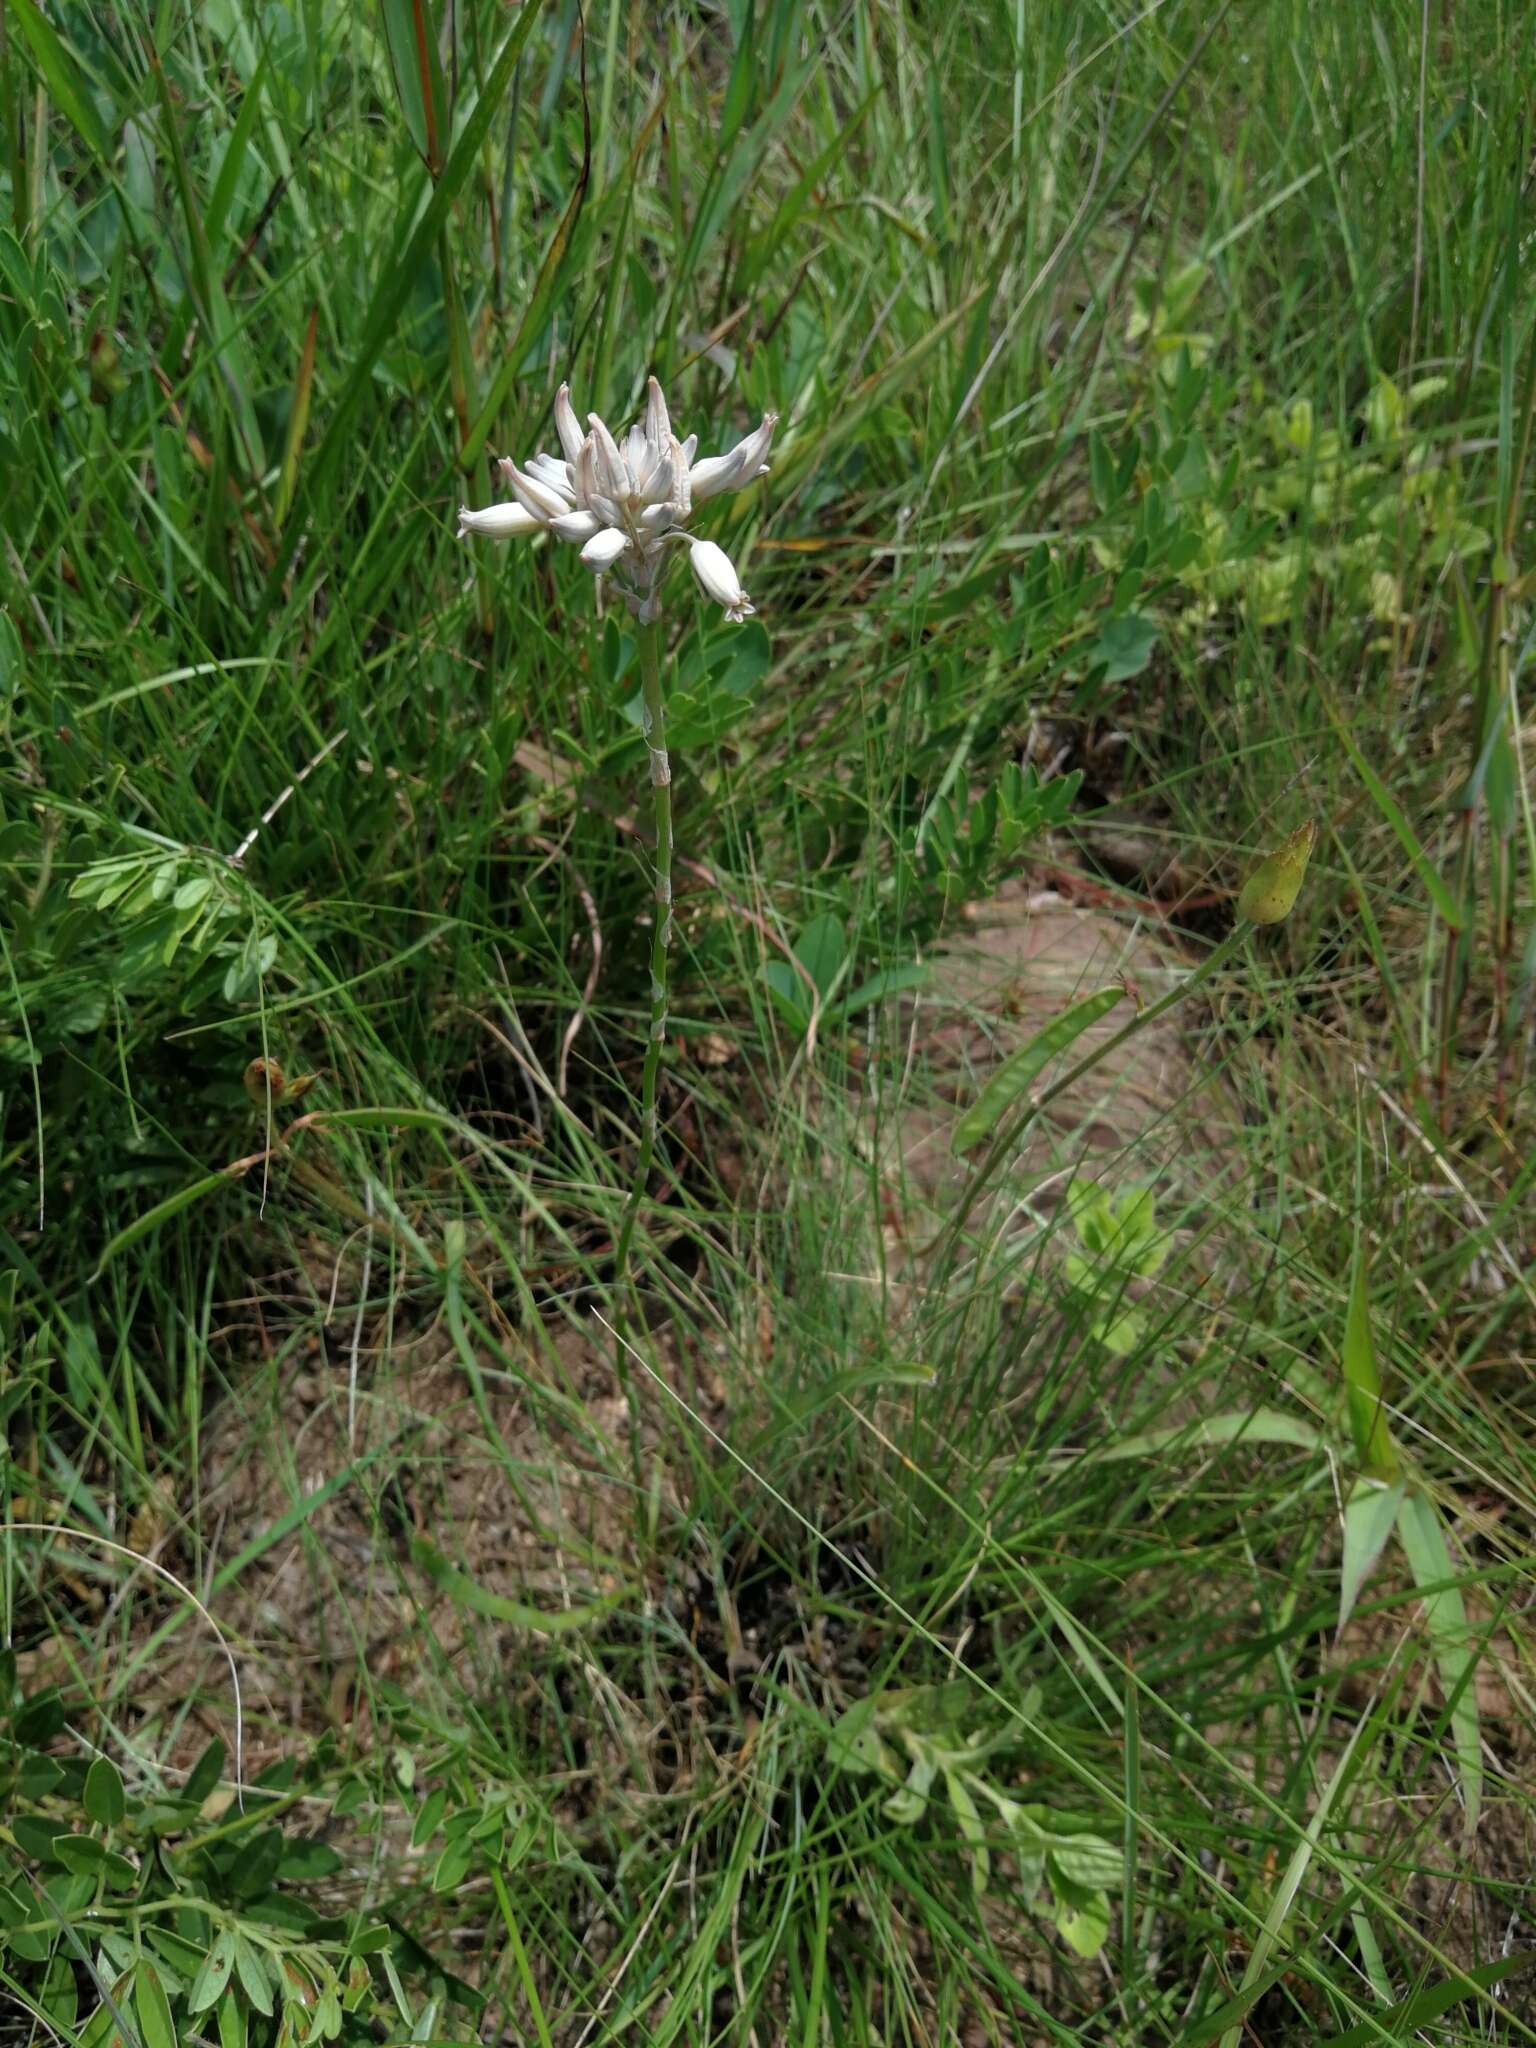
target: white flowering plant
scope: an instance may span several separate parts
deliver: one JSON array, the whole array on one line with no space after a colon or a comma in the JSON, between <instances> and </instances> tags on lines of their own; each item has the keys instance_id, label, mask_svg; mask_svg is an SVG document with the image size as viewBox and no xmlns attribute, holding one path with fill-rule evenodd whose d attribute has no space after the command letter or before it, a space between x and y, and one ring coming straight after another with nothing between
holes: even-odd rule
<instances>
[{"instance_id":1,"label":"white flowering plant","mask_svg":"<svg viewBox=\"0 0 1536 2048\"><path fill-rule=\"evenodd\" d=\"M562 456L540 451L523 468L509 457L499 464L512 496L491 508L459 510L459 534L505 539L548 531L563 542L580 546L582 563L612 584L642 626L660 620L664 572L679 543L686 547L700 587L736 623L755 610L725 549L689 530L699 505L735 491L764 474L777 415L766 413L759 426L724 455L697 458L697 435L678 440L658 381L649 380L645 413L619 441L596 413L588 414L588 432L580 428L567 385L560 385L553 412Z\"/></svg>"},{"instance_id":2,"label":"white flowering plant","mask_svg":"<svg viewBox=\"0 0 1536 2048\"><path fill-rule=\"evenodd\" d=\"M764 473L778 415L768 411L754 430L721 455L698 457L698 436L678 437L658 381L649 377L643 417L617 437L598 414L590 412L583 432L566 383L560 386L553 407L560 455L542 450L521 466L509 456L499 463L511 496L488 508L460 508L459 536L509 539L547 533L578 550L604 589L615 591L636 621L642 680L642 718L653 796L656 838L649 1027L642 1085L640 1149L616 1249L616 1285L623 1282L635 1223L655 1152L658 1130L656 1095L667 1021L669 951L672 933L672 777L667 745L667 699L662 680L661 620L668 571L684 550L702 592L721 607L727 621L738 625L756 611L725 548L691 530L700 507L755 482Z\"/></svg>"}]
</instances>

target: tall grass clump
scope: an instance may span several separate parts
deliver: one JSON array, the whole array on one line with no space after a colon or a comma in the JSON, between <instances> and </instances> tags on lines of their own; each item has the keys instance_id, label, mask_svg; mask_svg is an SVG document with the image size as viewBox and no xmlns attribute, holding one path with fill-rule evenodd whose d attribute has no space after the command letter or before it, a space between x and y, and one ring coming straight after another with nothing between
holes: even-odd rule
<instances>
[{"instance_id":1,"label":"tall grass clump","mask_svg":"<svg viewBox=\"0 0 1536 2048\"><path fill-rule=\"evenodd\" d=\"M1520 9L989 0L973 7L390 0L350 11L261 0L11 0L0 28L0 1406L7 1422L0 1724L0 1973L23 2026L79 2048L381 2040L1283 2043L1532 2040L1532 1288L1530 649L1536 330L1528 221L1536 26Z\"/></svg>"}]
</instances>

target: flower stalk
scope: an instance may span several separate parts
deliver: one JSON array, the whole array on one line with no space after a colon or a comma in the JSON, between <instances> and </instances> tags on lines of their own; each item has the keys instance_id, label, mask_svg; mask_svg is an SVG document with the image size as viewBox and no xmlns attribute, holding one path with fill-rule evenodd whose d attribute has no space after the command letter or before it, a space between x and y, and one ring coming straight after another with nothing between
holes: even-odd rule
<instances>
[{"instance_id":1,"label":"flower stalk","mask_svg":"<svg viewBox=\"0 0 1536 2048\"><path fill-rule=\"evenodd\" d=\"M638 637L642 682L642 720L648 755L655 824L654 898L650 972L650 1017L641 1088L641 1137L635 1172L622 1220L615 1256L615 1288L621 1288L626 1280L632 1236L656 1151L658 1132L657 1091L666 1035L669 955L673 925L672 851L673 841L671 769L666 740L666 711L661 669L660 627L652 623L640 625Z\"/></svg>"}]
</instances>

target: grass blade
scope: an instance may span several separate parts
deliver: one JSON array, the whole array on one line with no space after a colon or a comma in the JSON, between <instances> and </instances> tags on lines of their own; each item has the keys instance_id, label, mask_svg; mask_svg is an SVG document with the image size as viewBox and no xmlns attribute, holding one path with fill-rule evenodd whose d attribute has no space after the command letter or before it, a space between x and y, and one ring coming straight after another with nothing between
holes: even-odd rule
<instances>
[{"instance_id":1,"label":"grass blade","mask_svg":"<svg viewBox=\"0 0 1536 2048\"><path fill-rule=\"evenodd\" d=\"M953 1140L954 1153L964 1152L988 1137L1011 1107L1019 1100L1052 1059L1072 1045L1081 1034L1127 997L1125 988L1117 986L1100 990L1074 1004L1003 1061L984 1086L975 1103L957 1120Z\"/></svg>"},{"instance_id":2,"label":"grass blade","mask_svg":"<svg viewBox=\"0 0 1536 2048\"><path fill-rule=\"evenodd\" d=\"M1158 1454L1167 1449L1194 1449L1238 1443L1271 1443L1318 1450L1326 1441L1318 1428L1304 1418L1262 1406L1251 1411L1227 1413L1132 1436L1087 1455L1105 1463Z\"/></svg>"},{"instance_id":3,"label":"grass blade","mask_svg":"<svg viewBox=\"0 0 1536 2048\"><path fill-rule=\"evenodd\" d=\"M280 530L292 505L296 488L300 453L308 418L313 385L318 317L318 306L311 306L291 403L273 521Z\"/></svg>"},{"instance_id":4,"label":"grass blade","mask_svg":"<svg viewBox=\"0 0 1536 2048\"><path fill-rule=\"evenodd\" d=\"M77 61L33 0L12 0L12 11L50 95L98 161L105 161L108 155L108 142Z\"/></svg>"},{"instance_id":5,"label":"grass blade","mask_svg":"<svg viewBox=\"0 0 1536 2048\"><path fill-rule=\"evenodd\" d=\"M149 1235L165 1222L219 1189L230 1185L230 1175L221 1170L203 1176L167 1197L137 1217L109 1240L100 1257L94 1277L98 1278L108 1265L130 1247Z\"/></svg>"},{"instance_id":6,"label":"grass blade","mask_svg":"<svg viewBox=\"0 0 1536 2048\"><path fill-rule=\"evenodd\" d=\"M564 1634L592 1624L614 1610L627 1596L628 1588L586 1604L548 1611L493 1593L451 1565L425 1541L417 1538L411 1545L412 1560L454 1603L475 1614L539 1634Z\"/></svg>"},{"instance_id":7,"label":"grass blade","mask_svg":"<svg viewBox=\"0 0 1536 2048\"><path fill-rule=\"evenodd\" d=\"M1374 2048L1383 2041L1406 2041L1455 2006L1480 1991L1487 1991L1510 1976L1536 1962L1536 1951L1505 1956L1445 1979L1410 1996L1372 2018L1318 2043L1318 2048Z\"/></svg>"},{"instance_id":8,"label":"grass blade","mask_svg":"<svg viewBox=\"0 0 1536 2048\"><path fill-rule=\"evenodd\" d=\"M336 401L312 467L304 495L307 505L318 512L325 485L350 444L355 416L362 403L378 357L388 341L466 182L473 172L492 122L502 108L516 66L542 10L535 0L528 0L509 30L428 204L420 209L416 192L407 195L398 219L395 251L380 266L380 279L368 309L345 386ZM274 601L281 595L282 581L308 521L304 519L291 524L269 580L269 593ZM473 458L474 448L461 451L464 461Z\"/></svg>"},{"instance_id":9,"label":"grass blade","mask_svg":"<svg viewBox=\"0 0 1536 2048\"><path fill-rule=\"evenodd\" d=\"M1349 1416L1357 1456L1364 1472L1391 1480L1400 1463L1387 1425L1370 1315L1367 1264L1364 1249L1357 1244L1341 1354Z\"/></svg>"},{"instance_id":10,"label":"grass blade","mask_svg":"<svg viewBox=\"0 0 1536 2048\"><path fill-rule=\"evenodd\" d=\"M1373 1568L1393 1530L1406 1489L1401 1482L1387 1487L1368 1475L1358 1477L1343 1510L1344 1533L1338 1630L1342 1631L1356 1603L1363 1582Z\"/></svg>"},{"instance_id":11,"label":"grass blade","mask_svg":"<svg viewBox=\"0 0 1536 2048\"><path fill-rule=\"evenodd\" d=\"M1238 1995L1239 2003L1247 1993L1249 2003L1241 2008L1245 2013L1262 1993L1262 1987L1272 1954L1278 1945L1308 1871L1315 1856L1336 1794L1344 1781L1355 1748L1365 1723L1358 1724L1319 1796L1311 1820L1291 1856L1251 1950ZM1239 2048L1246 2027L1240 2017L1221 2038L1221 2048Z\"/></svg>"},{"instance_id":12,"label":"grass blade","mask_svg":"<svg viewBox=\"0 0 1536 2048\"><path fill-rule=\"evenodd\" d=\"M1391 828L1449 930L1460 933L1467 922L1466 915L1439 874L1401 807L1366 759L1333 704L1323 701L1337 738L1381 814Z\"/></svg>"},{"instance_id":13,"label":"grass blade","mask_svg":"<svg viewBox=\"0 0 1536 2048\"><path fill-rule=\"evenodd\" d=\"M1433 1653L1450 1709L1452 1735L1464 1801L1464 1832L1469 1836L1474 1832L1480 1813L1483 1778L1479 1712L1474 1679L1476 1656L1463 1598L1439 1514L1427 1495L1417 1490L1407 1494L1399 1509L1398 1528L1407 1559L1421 1598Z\"/></svg>"}]
</instances>

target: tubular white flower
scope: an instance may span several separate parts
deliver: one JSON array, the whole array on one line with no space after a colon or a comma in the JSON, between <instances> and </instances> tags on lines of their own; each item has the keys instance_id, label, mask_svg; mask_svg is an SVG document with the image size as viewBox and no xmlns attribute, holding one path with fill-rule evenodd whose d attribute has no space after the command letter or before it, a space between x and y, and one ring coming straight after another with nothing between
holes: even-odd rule
<instances>
[{"instance_id":1,"label":"tubular white flower","mask_svg":"<svg viewBox=\"0 0 1536 2048\"><path fill-rule=\"evenodd\" d=\"M570 505L574 505L575 497L569 466L566 462L542 451L526 464L527 474L558 492Z\"/></svg>"},{"instance_id":2,"label":"tubular white flower","mask_svg":"<svg viewBox=\"0 0 1536 2048\"><path fill-rule=\"evenodd\" d=\"M598 490L615 500L621 500L631 494L632 482L627 465L609 429L599 416L594 413L588 415L593 449L593 466Z\"/></svg>"},{"instance_id":3,"label":"tubular white flower","mask_svg":"<svg viewBox=\"0 0 1536 2048\"><path fill-rule=\"evenodd\" d=\"M568 384L562 384L557 392L554 404L554 418L557 433L566 462L574 465L584 437L571 402Z\"/></svg>"},{"instance_id":4,"label":"tubular white flower","mask_svg":"<svg viewBox=\"0 0 1536 2048\"><path fill-rule=\"evenodd\" d=\"M660 452L649 439L643 427L637 423L630 428L623 445L623 456L633 487L638 489L644 476L649 474Z\"/></svg>"},{"instance_id":5,"label":"tubular white flower","mask_svg":"<svg viewBox=\"0 0 1536 2048\"><path fill-rule=\"evenodd\" d=\"M517 500L544 523L573 509L565 496L551 485L521 470L511 457L501 459L500 466Z\"/></svg>"},{"instance_id":6,"label":"tubular white flower","mask_svg":"<svg viewBox=\"0 0 1536 2048\"><path fill-rule=\"evenodd\" d=\"M561 540L572 543L585 543L601 530L602 524L594 512L586 509L569 512L550 521L550 529Z\"/></svg>"},{"instance_id":7,"label":"tubular white flower","mask_svg":"<svg viewBox=\"0 0 1536 2048\"><path fill-rule=\"evenodd\" d=\"M690 470L689 481L692 498L697 501L737 490L767 470L766 458L778 416L768 412L757 429L725 454L693 463Z\"/></svg>"},{"instance_id":8,"label":"tubular white flower","mask_svg":"<svg viewBox=\"0 0 1536 2048\"><path fill-rule=\"evenodd\" d=\"M635 495L644 505L671 504L674 494L674 468L670 454L664 454L655 458L648 470L636 479Z\"/></svg>"},{"instance_id":9,"label":"tubular white flower","mask_svg":"<svg viewBox=\"0 0 1536 2048\"><path fill-rule=\"evenodd\" d=\"M475 534L498 540L520 537L542 529L544 521L527 510L522 504L512 501L477 509L461 505L458 514L458 532L460 539Z\"/></svg>"},{"instance_id":10,"label":"tubular white flower","mask_svg":"<svg viewBox=\"0 0 1536 2048\"><path fill-rule=\"evenodd\" d=\"M590 568L599 572L607 571L630 547L629 537L620 529L609 527L601 530L581 549L581 560Z\"/></svg>"},{"instance_id":11,"label":"tubular white flower","mask_svg":"<svg viewBox=\"0 0 1536 2048\"><path fill-rule=\"evenodd\" d=\"M704 593L723 606L728 622L738 623L755 610L741 584L736 569L725 551L715 543L684 536L689 540L691 564Z\"/></svg>"}]
</instances>

